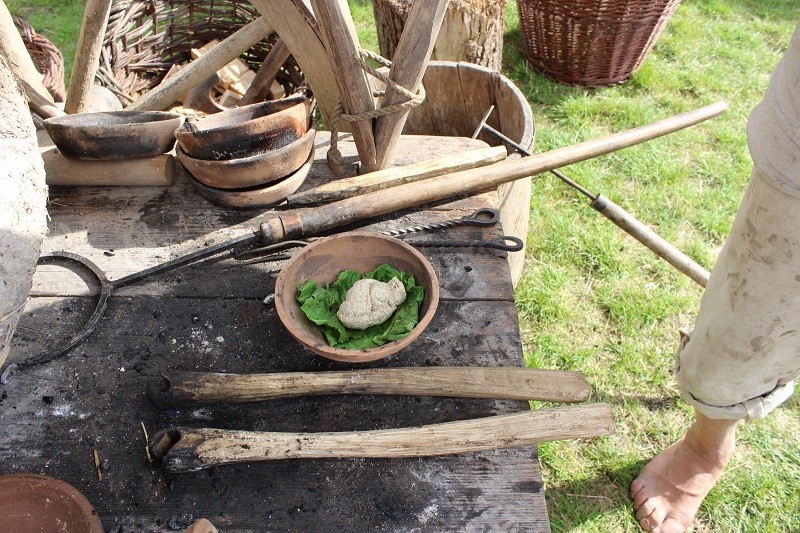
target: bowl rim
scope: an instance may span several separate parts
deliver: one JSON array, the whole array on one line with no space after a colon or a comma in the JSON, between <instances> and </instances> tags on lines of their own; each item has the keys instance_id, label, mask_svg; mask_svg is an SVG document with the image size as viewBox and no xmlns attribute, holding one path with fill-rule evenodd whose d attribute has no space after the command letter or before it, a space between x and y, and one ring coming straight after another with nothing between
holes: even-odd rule
<instances>
[{"instance_id":1,"label":"bowl rim","mask_svg":"<svg viewBox=\"0 0 800 533\"><path fill-rule=\"evenodd\" d=\"M304 142L308 142L306 137L311 137L311 147L313 149L316 132L315 128L309 128L303 135L286 145L276 149L268 150L244 157L229 159L221 159L217 160L196 158L189 155L179 143L176 144L176 156L180 161L181 157L190 163L211 167L234 168L240 165L246 165L260 160L270 156L279 157L279 155L300 147Z\"/></svg>"},{"instance_id":2,"label":"bowl rim","mask_svg":"<svg viewBox=\"0 0 800 533\"><path fill-rule=\"evenodd\" d=\"M216 205L228 208L241 209L251 209L277 206L289 195L298 190L307 178L315 161L315 148L313 147L307 160L294 172L278 180L262 185L241 189L224 189L208 186L194 176L184 166L179 171L193 187L197 193L210 202ZM271 196L277 194L275 200L265 201L263 196L267 195Z\"/></svg>"},{"instance_id":3,"label":"bowl rim","mask_svg":"<svg viewBox=\"0 0 800 533\"><path fill-rule=\"evenodd\" d=\"M301 104L307 105L307 115L310 115L311 106L310 101L307 97L301 94L297 94L278 100L269 100L262 102L258 102L241 107L238 107L216 113L210 114L192 121L186 121L180 127L175 129L175 136L180 142L180 137L185 137L193 139L197 139L199 135L208 136L217 133L243 127L249 124L292 109ZM295 100L297 102L273 112L268 112L264 115L242 121L219 125L208 128L199 127L205 119L211 119L218 118L224 114L231 118L240 114L244 114L252 108L278 106L284 103L289 103ZM194 128L194 131L189 130L190 127Z\"/></svg>"},{"instance_id":4,"label":"bowl rim","mask_svg":"<svg viewBox=\"0 0 800 533\"><path fill-rule=\"evenodd\" d=\"M320 238L303 248L286 262L277 275L275 285L275 307L280 320L284 327L299 343L312 352L323 357L341 362L353 363L370 362L385 358L405 348L417 339L429 325L437 312L440 296L440 291L438 278L430 262L419 250L399 239L371 231L355 230ZM374 348L362 349L349 349L337 348L324 344L324 349L320 348L306 336L299 335L286 325L291 322L291 316L283 304L287 289L292 292L291 299L298 288L287 286L286 273L292 265L302 260L307 252L328 244L342 238L354 237L355 236L372 238L393 242L410 253L412 257L418 261L430 279L430 291L427 285L425 299L430 299L427 311L422 315L412 331L405 337Z\"/></svg>"},{"instance_id":5,"label":"bowl rim","mask_svg":"<svg viewBox=\"0 0 800 533\"><path fill-rule=\"evenodd\" d=\"M105 111L56 116L48 118L43 121L44 127L51 126L63 128L66 127L87 130L97 128L108 128L123 127L128 128L140 126L145 126L162 123L166 123L173 120L177 120L181 122L171 133L172 133L184 123L185 116L175 113L164 111L124 110L118 111ZM76 124L75 121L87 118L102 117L107 117L109 116L125 117L128 116L148 116L153 118L152 120L118 123Z\"/></svg>"}]
</instances>

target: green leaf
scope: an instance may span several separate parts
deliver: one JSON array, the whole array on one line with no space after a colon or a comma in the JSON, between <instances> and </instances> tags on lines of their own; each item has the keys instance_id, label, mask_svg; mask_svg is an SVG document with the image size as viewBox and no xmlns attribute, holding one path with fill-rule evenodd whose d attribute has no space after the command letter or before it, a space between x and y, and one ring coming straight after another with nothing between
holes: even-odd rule
<instances>
[{"instance_id":1,"label":"green leaf","mask_svg":"<svg viewBox=\"0 0 800 533\"><path fill-rule=\"evenodd\" d=\"M409 334L419 321L419 310L424 299L424 287L417 285L414 277L396 269L387 264L382 264L374 270L363 275L352 269L342 271L334 282L322 288L310 279L299 286L296 297L302 311L312 322L319 325L328 344L334 347L349 349L363 349L375 347L403 338ZM346 328L339 320L336 314L349 289L358 281L364 277L388 283L393 278L400 280L406 290L406 299L389 319L383 323L361 330Z\"/></svg>"}]
</instances>

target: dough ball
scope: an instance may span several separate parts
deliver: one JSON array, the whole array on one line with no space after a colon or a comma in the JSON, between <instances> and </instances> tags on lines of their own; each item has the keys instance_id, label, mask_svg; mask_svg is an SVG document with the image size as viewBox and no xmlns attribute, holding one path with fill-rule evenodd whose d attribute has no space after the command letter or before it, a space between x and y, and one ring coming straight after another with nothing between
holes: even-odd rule
<instances>
[{"instance_id":1,"label":"dough ball","mask_svg":"<svg viewBox=\"0 0 800 533\"><path fill-rule=\"evenodd\" d=\"M337 313L337 317L346 327L354 329L365 329L371 326L385 322L406 299L406 292L403 285L397 278L393 278L387 283L372 279L366 278L356 282L348 291Z\"/></svg>"}]
</instances>

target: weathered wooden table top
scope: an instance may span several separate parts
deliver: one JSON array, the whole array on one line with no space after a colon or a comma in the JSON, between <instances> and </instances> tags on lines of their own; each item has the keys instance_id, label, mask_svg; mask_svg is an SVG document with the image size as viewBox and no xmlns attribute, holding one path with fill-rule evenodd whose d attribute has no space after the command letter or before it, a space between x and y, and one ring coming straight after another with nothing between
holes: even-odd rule
<instances>
[{"instance_id":1,"label":"weathered wooden table top","mask_svg":"<svg viewBox=\"0 0 800 533\"><path fill-rule=\"evenodd\" d=\"M0 473L38 472L62 479L80 489L94 505L108 531L179 531L204 516L224 532L265 531L550 531L535 447L416 459L284 460L220 467L194 473L170 475L146 457L143 425L149 433L173 425L266 431L339 431L395 428L475 418L526 410L526 402L472 399L358 395L297 398L245 404L162 410L149 403L143 391L163 371L180 370L244 373L435 365L522 366L521 343L510 275L504 251L422 248L440 278L441 301L432 324L412 346L385 360L363 365L346 365L317 357L294 341L279 322L274 306L263 301L273 290L275 264L239 265L230 257L189 266L116 291L94 334L66 355L48 364L18 371L0 389ZM252 232L267 215L260 211L238 211L212 206L182 180L167 188L51 188L49 209L51 220L43 251L68 250L90 258L113 280L218 241ZM41 265L37 271L25 319L20 325L9 361L24 359L55 343L47 333L65 329L73 333L94 305L92 290L79 275L59 266ZM376 220L368 227L386 229L458 217L496 202L494 192ZM483 145L468 138L402 137L395 163L410 163ZM496 238L503 234L499 226L488 229L461 226L417 235L432 238ZM319 132L315 163L304 189L331 179L324 160L328 134ZM352 159L355 153L351 141L340 142L343 154Z\"/></svg>"}]
</instances>

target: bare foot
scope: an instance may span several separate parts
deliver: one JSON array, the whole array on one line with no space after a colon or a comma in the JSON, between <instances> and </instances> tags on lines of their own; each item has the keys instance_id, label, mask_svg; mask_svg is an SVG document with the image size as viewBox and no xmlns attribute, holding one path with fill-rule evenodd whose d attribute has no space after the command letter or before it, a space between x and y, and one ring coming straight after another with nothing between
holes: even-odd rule
<instances>
[{"instance_id":1,"label":"bare foot","mask_svg":"<svg viewBox=\"0 0 800 533\"><path fill-rule=\"evenodd\" d=\"M702 501L720 477L734 450L736 421L726 420L711 420L697 412L695 421L684 436L653 459L633 482L630 489L636 515L642 530L659 533L682 533L689 528Z\"/></svg>"}]
</instances>

